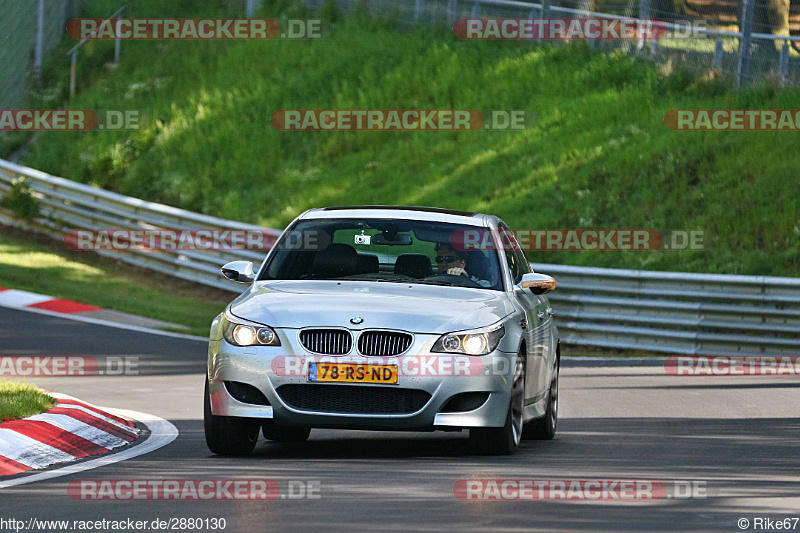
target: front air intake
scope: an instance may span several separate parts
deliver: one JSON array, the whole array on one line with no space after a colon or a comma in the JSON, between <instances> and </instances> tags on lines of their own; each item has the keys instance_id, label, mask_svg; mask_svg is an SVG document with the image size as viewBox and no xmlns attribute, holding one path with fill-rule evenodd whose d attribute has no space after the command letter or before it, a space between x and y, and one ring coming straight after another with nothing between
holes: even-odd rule
<instances>
[{"instance_id":1,"label":"front air intake","mask_svg":"<svg viewBox=\"0 0 800 533\"><path fill-rule=\"evenodd\" d=\"M340 385L290 384L278 388L277 393L286 404L295 409L310 411L337 413L382 414L407 414L421 410L432 396L424 390L388 387Z\"/></svg>"}]
</instances>

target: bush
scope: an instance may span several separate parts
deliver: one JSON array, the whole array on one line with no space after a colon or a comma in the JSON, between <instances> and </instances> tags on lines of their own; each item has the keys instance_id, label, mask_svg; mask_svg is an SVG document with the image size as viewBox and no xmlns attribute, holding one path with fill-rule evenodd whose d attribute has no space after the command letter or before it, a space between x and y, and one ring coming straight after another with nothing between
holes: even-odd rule
<instances>
[{"instance_id":1,"label":"bush","mask_svg":"<svg viewBox=\"0 0 800 533\"><path fill-rule=\"evenodd\" d=\"M0 206L11 211L19 218L29 221L39 215L39 202L32 196L25 180L16 180L13 184L9 193L0 196Z\"/></svg>"}]
</instances>

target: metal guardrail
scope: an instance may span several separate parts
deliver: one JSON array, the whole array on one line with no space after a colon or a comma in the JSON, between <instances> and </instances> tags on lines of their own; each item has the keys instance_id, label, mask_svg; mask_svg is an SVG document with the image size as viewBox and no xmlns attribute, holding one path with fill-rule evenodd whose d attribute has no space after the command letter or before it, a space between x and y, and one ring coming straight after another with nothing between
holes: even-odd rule
<instances>
[{"instance_id":1,"label":"metal guardrail","mask_svg":"<svg viewBox=\"0 0 800 533\"><path fill-rule=\"evenodd\" d=\"M0 207L0 223L19 226L45 233L63 242L67 231L71 229L102 230L116 228L147 230L185 230L194 229L265 230L279 236L280 231L204 215L156 203L140 200L50 175L43 172L0 160L0 195L9 192L15 181L25 179L27 188L40 205L39 216L28 223L16 218L10 210ZM241 292L243 286L221 278L219 267L227 261L246 260L260 263L265 256L264 252L248 250L212 250L104 251L96 253L140 267L165 273L212 287Z\"/></svg>"},{"instance_id":2,"label":"metal guardrail","mask_svg":"<svg viewBox=\"0 0 800 533\"><path fill-rule=\"evenodd\" d=\"M550 295L563 343L686 354L724 354L800 354L800 278L704 274L627 270L532 263L533 269L555 276L559 283L558 289Z\"/></svg>"},{"instance_id":3,"label":"metal guardrail","mask_svg":"<svg viewBox=\"0 0 800 533\"><path fill-rule=\"evenodd\" d=\"M559 288L550 295L563 342L570 344L688 354L795 354L800 352L800 278L725 275L627 270L532 263L534 270L553 275L559 282ZM0 223L17 225L40 231L61 240L69 229L210 229L265 230L261 227L203 215L102 190L0 160L0 196L8 192L16 180L25 179L30 192L39 202L40 214L28 223L14 218L11 211L0 207ZM223 279L218 270L222 263L239 259L261 263L265 254L257 251L136 251L97 252L137 266L172 275L208 286L239 292L243 286Z\"/></svg>"}]
</instances>

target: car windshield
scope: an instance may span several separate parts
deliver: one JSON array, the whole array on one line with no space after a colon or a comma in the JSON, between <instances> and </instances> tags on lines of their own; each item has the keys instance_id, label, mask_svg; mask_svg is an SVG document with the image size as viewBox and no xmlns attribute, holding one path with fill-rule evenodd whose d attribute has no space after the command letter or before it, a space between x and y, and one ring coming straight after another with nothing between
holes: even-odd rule
<instances>
[{"instance_id":1,"label":"car windshield","mask_svg":"<svg viewBox=\"0 0 800 533\"><path fill-rule=\"evenodd\" d=\"M425 221L386 219L320 219L300 221L282 235L270 260L259 279L266 280L336 279L341 280L408 283L468 287L491 290L503 290L503 282L496 252L484 250L464 250L464 233L485 231L477 226Z\"/></svg>"}]
</instances>

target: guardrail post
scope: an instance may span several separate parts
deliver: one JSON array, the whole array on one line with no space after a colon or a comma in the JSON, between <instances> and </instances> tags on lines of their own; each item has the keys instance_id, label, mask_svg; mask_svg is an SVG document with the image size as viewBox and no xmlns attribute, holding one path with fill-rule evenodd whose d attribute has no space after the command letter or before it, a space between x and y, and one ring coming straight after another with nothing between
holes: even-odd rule
<instances>
[{"instance_id":1,"label":"guardrail post","mask_svg":"<svg viewBox=\"0 0 800 533\"><path fill-rule=\"evenodd\" d=\"M739 42L739 58L737 70L737 78L736 89L744 88L749 80L750 60L750 48L754 14L754 0L743 0L742 25L740 29L741 35Z\"/></svg>"},{"instance_id":2,"label":"guardrail post","mask_svg":"<svg viewBox=\"0 0 800 533\"><path fill-rule=\"evenodd\" d=\"M654 55L658 53L659 50L661 34L655 32L659 31L653 28L654 25L652 20L648 20L647 26L648 30L648 35L650 38L649 44L650 46L650 53ZM649 15L652 16L652 11Z\"/></svg>"},{"instance_id":3,"label":"guardrail post","mask_svg":"<svg viewBox=\"0 0 800 533\"><path fill-rule=\"evenodd\" d=\"M712 67L716 69L722 69L723 51L723 42L721 37L717 37L715 44L715 48L712 63Z\"/></svg>"},{"instance_id":4,"label":"guardrail post","mask_svg":"<svg viewBox=\"0 0 800 533\"><path fill-rule=\"evenodd\" d=\"M481 8L480 3L476 1L473 5L471 13L472 18L480 18L481 14Z\"/></svg>"},{"instance_id":5,"label":"guardrail post","mask_svg":"<svg viewBox=\"0 0 800 533\"><path fill-rule=\"evenodd\" d=\"M533 21L535 18L535 13L533 9L528 12L528 16L529 20ZM541 40L541 36L537 33L535 40L536 42L540 42ZM535 25L531 26L533 27L535 31Z\"/></svg>"},{"instance_id":6,"label":"guardrail post","mask_svg":"<svg viewBox=\"0 0 800 533\"><path fill-rule=\"evenodd\" d=\"M639 17L640 21L644 21L649 21L650 15L650 0L640 0L639 7ZM640 22L639 29L639 37L637 41L637 50L642 50L649 37L645 32L641 31L641 22Z\"/></svg>"},{"instance_id":7,"label":"guardrail post","mask_svg":"<svg viewBox=\"0 0 800 533\"><path fill-rule=\"evenodd\" d=\"M78 51L76 48L73 52L71 56L70 73L70 84L69 82L70 99L74 97L76 93L76 79L77 61L77 57Z\"/></svg>"},{"instance_id":8,"label":"guardrail post","mask_svg":"<svg viewBox=\"0 0 800 533\"><path fill-rule=\"evenodd\" d=\"M121 20L119 20L127 6L123 5L122 7L109 17L103 20L98 28L93 31L67 52L65 56L70 57L71 61L70 70L70 98L74 97L76 93L76 81L77 59L78 50L86 43L97 37L98 31L102 31L116 19L115 33L115 63L119 63L120 51L120 41L119 34Z\"/></svg>"},{"instance_id":9,"label":"guardrail post","mask_svg":"<svg viewBox=\"0 0 800 533\"><path fill-rule=\"evenodd\" d=\"M458 9L458 0L448 0L448 5L447 12L449 25L452 26L455 22L457 17Z\"/></svg>"},{"instance_id":10,"label":"guardrail post","mask_svg":"<svg viewBox=\"0 0 800 533\"><path fill-rule=\"evenodd\" d=\"M246 0L246 17L249 18L253 18L255 10L255 0Z\"/></svg>"},{"instance_id":11,"label":"guardrail post","mask_svg":"<svg viewBox=\"0 0 800 533\"><path fill-rule=\"evenodd\" d=\"M781 84L786 84L788 80L789 53L789 42L785 40L781 49L779 65L779 75Z\"/></svg>"},{"instance_id":12,"label":"guardrail post","mask_svg":"<svg viewBox=\"0 0 800 533\"><path fill-rule=\"evenodd\" d=\"M424 17L425 7L425 1L423 0L416 0L415 5L415 20L420 20Z\"/></svg>"},{"instance_id":13,"label":"guardrail post","mask_svg":"<svg viewBox=\"0 0 800 533\"><path fill-rule=\"evenodd\" d=\"M550 16L550 12L551 0L542 0L541 9L541 18L544 19L548 19Z\"/></svg>"},{"instance_id":14,"label":"guardrail post","mask_svg":"<svg viewBox=\"0 0 800 533\"><path fill-rule=\"evenodd\" d=\"M115 27L115 42L114 63L119 65L120 57L121 40L120 37L121 21L117 20Z\"/></svg>"},{"instance_id":15,"label":"guardrail post","mask_svg":"<svg viewBox=\"0 0 800 533\"><path fill-rule=\"evenodd\" d=\"M37 84L40 84L41 78L43 55L43 50L45 7L44 0L38 0L37 24L36 31L35 53L34 62L34 78Z\"/></svg>"}]
</instances>

